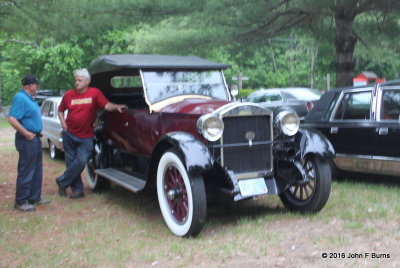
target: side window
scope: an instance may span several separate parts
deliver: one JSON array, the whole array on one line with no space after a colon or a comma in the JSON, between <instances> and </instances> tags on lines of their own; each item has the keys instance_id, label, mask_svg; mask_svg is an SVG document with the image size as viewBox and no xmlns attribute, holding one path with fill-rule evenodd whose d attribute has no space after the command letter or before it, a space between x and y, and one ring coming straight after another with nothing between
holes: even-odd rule
<instances>
[{"instance_id":1,"label":"side window","mask_svg":"<svg viewBox=\"0 0 400 268\"><path fill-rule=\"evenodd\" d=\"M48 101L45 101L41 107L41 112L42 116L44 116L48 117L49 115L50 110L52 105L52 102Z\"/></svg>"},{"instance_id":2,"label":"side window","mask_svg":"<svg viewBox=\"0 0 400 268\"><path fill-rule=\"evenodd\" d=\"M112 87L117 88L142 88L142 81L140 76L115 76L113 77L112 77L110 82L111 82Z\"/></svg>"},{"instance_id":3,"label":"side window","mask_svg":"<svg viewBox=\"0 0 400 268\"><path fill-rule=\"evenodd\" d=\"M268 96L267 95L268 101L281 101L281 96L278 94L272 94Z\"/></svg>"},{"instance_id":4,"label":"side window","mask_svg":"<svg viewBox=\"0 0 400 268\"><path fill-rule=\"evenodd\" d=\"M53 102L49 102L51 103L49 111L49 115L48 113L49 117L54 117L54 103Z\"/></svg>"},{"instance_id":5,"label":"side window","mask_svg":"<svg viewBox=\"0 0 400 268\"><path fill-rule=\"evenodd\" d=\"M340 95L341 94L336 93L326 112L323 117L323 120L329 120L329 118L330 118L334 108L335 107L337 102Z\"/></svg>"},{"instance_id":6,"label":"side window","mask_svg":"<svg viewBox=\"0 0 400 268\"><path fill-rule=\"evenodd\" d=\"M257 95L255 96L251 96L249 99L249 101L253 102L258 103L263 101L263 96L261 95Z\"/></svg>"},{"instance_id":7,"label":"side window","mask_svg":"<svg viewBox=\"0 0 400 268\"><path fill-rule=\"evenodd\" d=\"M381 118L383 120L399 120L400 118L400 90L384 90L383 93L382 97Z\"/></svg>"},{"instance_id":8,"label":"side window","mask_svg":"<svg viewBox=\"0 0 400 268\"><path fill-rule=\"evenodd\" d=\"M365 91L367 92L362 92L346 93L344 97L341 102L335 115L335 119L339 120L342 119L352 120L356 119L357 120L361 120L370 119L371 109L371 91Z\"/></svg>"}]
</instances>

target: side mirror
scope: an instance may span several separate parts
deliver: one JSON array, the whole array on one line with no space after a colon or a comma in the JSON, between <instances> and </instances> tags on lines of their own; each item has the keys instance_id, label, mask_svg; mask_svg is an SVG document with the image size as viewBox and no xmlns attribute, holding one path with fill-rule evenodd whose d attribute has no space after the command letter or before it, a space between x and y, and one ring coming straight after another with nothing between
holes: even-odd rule
<instances>
[{"instance_id":1,"label":"side mirror","mask_svg":"<svg viewBox=\"0 0 400 268\"><path fill-rule=\"evenodd\" d=\"M233 97L236 97L238 95L239 91L238 85L231 85L230 88L230 92Z\"/></svg>"}]
</instances>

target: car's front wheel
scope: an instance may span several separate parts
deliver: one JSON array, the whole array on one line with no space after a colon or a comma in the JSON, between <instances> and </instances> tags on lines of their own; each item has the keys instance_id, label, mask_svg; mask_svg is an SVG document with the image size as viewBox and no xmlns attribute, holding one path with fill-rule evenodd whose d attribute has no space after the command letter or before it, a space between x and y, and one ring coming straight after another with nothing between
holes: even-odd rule
<instances>
[{"instance_id":1,"label":"car's front wheel","mask_svg":"<svg viewBox=\"0 0 400 268\"><path fill-rule=\"evenodd\" d=\"M157 173L157 191L159 204L164 220L169 228L175 235L185 237L196 236L200 231L205 221L207 210L206 194L204 184L202 177L194 177L189 175L181 159L175 150L169 150L163 154L159 162Z\"/></svg>"},{"instance_id":2,"label":"car's front wheel","mask_svg":"<svg viewBox=\"0 0 400 268\"><path fill-rule=\"evenodd\" d=\"M329 197L331 188L331 171L329 162L317 156L307 156L302 162L303 175L302 180L298 180L285 191L279 195L285 206L292 211L298 211L304 213L318 212L324 207Z\"/></svg>"},{"instance_id":3,"label":"car's front wheel","mask_svg":"<svg viewBox=\"0 0 400 268\"><path fill-rule=\"evenodd\" d=\"M51 159L56 160L54 159L59 159L61 156L61 152L55 145L51 140L48 140L49 150L49 154Z\"/></svg>"}]
</instances>

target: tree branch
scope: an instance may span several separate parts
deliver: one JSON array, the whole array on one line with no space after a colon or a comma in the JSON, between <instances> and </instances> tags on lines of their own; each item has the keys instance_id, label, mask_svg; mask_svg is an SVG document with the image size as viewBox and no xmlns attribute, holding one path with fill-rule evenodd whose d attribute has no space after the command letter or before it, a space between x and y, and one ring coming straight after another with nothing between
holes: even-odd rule
<instances>
[{"instance_id":1,"label":"tree branch","mask_svg":"<svg viewBox=\"0 0 400 268\"><path fill-rule=\"evenodd\" d=\"M26 41L14 39L6 39L8 40L4 40L3 43L15 43L19 44L28 45L32 46L36 48L39 48L39 45L35 42L30 41Z\"/></svg>"}]
</instances>

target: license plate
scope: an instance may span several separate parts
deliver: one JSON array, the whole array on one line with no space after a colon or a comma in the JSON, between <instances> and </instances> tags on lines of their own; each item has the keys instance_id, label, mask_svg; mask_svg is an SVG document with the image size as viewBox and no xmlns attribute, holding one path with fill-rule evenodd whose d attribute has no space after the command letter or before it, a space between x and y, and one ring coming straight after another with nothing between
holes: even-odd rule
<instances>
[{"instance_id":1,"label":"license plate","mask_svg":"<svg viewBox=\"0 0 400 268\"><path fill-rule=\"evenodd\" d=\"M268 192L267 186L266 186L264 178L254 178L256 179L251 179L239 180L239 186L241 193L241 195L245 197L248 196L252 196L264 194L267 194Z\"/></svg>"}]
</instances>

